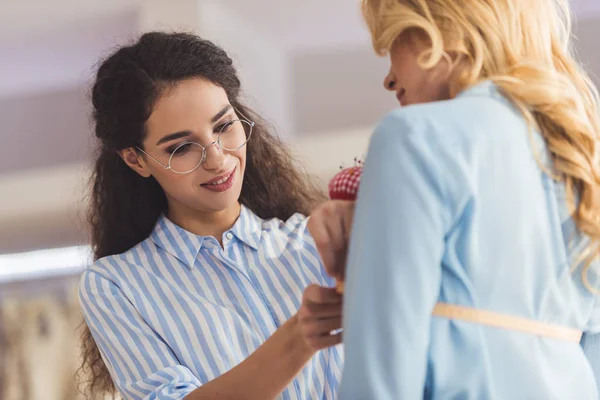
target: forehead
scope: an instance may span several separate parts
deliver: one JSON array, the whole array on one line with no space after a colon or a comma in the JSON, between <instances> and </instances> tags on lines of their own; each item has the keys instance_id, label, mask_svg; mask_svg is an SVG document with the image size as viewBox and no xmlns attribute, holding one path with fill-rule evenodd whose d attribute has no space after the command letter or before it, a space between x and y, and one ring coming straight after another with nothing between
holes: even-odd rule
<instances>
[{"instance_id":1,"label":"forehead","mask_svg":"<svg viewBox=\"0 0 600 400\"><path fill-rule=\"evenodd\" d=\"M164 91L155 103L154 108L146 124L148 137L160 138L161 136L175 132L187 130L193 131L203 129L212 124L211 119L225 106L230 103L223 88L205 80L199 79L188 79L180 82Z\"/></svg>"}]
</instances>

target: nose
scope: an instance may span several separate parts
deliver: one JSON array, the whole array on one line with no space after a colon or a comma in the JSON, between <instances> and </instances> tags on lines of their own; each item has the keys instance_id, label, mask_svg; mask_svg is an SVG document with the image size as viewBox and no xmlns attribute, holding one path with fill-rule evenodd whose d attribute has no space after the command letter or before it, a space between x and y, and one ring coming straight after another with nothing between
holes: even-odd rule
<instances>
[{"instance_id":1,"label":"nose","mask_svg":"<svg viewBox=\"0 0 600 400\"><path fill-rule=\"evenodd\" d=\"M391 68L390 69L388 73L385 77L383 83L385 89L391 91L396 91L396 79L397 79Z\"/></svg>"},{"instance_id":2,"label":"nose","mask_svg":"<svg viewBox=\"0 0 600 400\"><path fill-rule=\"evenodd\" d=\"M204 168L208 170L220 170L224 166L227 156L216 141L215 141L205 147L205 153Z\"/></svg>"}]
</instances>

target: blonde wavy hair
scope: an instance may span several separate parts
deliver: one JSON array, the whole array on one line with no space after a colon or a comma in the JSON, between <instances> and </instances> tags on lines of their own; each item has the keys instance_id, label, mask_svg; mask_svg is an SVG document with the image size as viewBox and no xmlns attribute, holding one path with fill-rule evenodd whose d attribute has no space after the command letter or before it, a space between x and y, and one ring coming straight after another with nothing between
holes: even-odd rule
<instances>
[{"instance_id":1,"label":"blonde wavy hair","mask_svg":"<svg viewBox=\"0 0 600 400\"><path fill-rule=\"evenodd\" d=\"M451 60L451 66L462 65L453 88L454 93L485 80L493 81L505 95L519 108L530 125L541 132L553 157L552 178L564 182L571 214L580 231L589 237L589 244L574 264L574 268L584 263L583 282L590 291L598 291L590 285L587 275L590 265L600 254L600 178L599 147L600 123L598 112L598 93L588 76L576 62L571 49L571 21L568 0L362 0L362 11L372 36L373 47L378 55L385 55L402 34L407 34L427 45L419 58L422 68L434 68L442 59Z\"/></svg>"}]
</instances>

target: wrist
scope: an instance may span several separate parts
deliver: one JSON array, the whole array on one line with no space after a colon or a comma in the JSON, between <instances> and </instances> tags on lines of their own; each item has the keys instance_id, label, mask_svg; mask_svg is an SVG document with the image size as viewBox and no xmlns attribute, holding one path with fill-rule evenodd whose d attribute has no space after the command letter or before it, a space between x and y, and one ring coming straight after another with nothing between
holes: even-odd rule
<instances>
[{"instance_id":1,"label":"wrist","mask_svg":"<svg viewBox=\"0 0 600 400\"><path fill-rule=\"evenodd\" d=\"M288 334L287 336L289 340L286 346L286 351L298 358L308 360L317 352L307 342L304 337L301 327L298 315L296 314L287 321Z\"/></svg>"}]
</instances>

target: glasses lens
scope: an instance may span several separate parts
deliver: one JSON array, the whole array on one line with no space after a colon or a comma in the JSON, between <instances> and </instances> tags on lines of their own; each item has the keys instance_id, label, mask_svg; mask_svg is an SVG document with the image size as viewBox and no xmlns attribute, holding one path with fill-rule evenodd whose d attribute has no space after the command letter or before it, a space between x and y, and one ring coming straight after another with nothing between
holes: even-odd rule
<instances>
[{"instance_id":1,"label":"glasses lens","mask_svg":"<svg viewBox=\"0 0 600 400\"><path fill-rule=\"evenodd\" d=\"M186 142L175 149L171 156L170 163L171 168L174 172L181 173L186 173L194 170L202 163L204 156L204 150L199 144L191 142Z\"/></svg>"},{"instance_id":2,"label":"glasses lens","mask_svg":"<svg viewBox=\"0 0 600 400\"><path fill-rule=\"evenodd\" d=\"M219 132L219 139L221 147L226 150L236 150L244 146L250 138L252 132L253 124L247 121L235 120L224 125Z\"/></svg>"}]
</instances>

